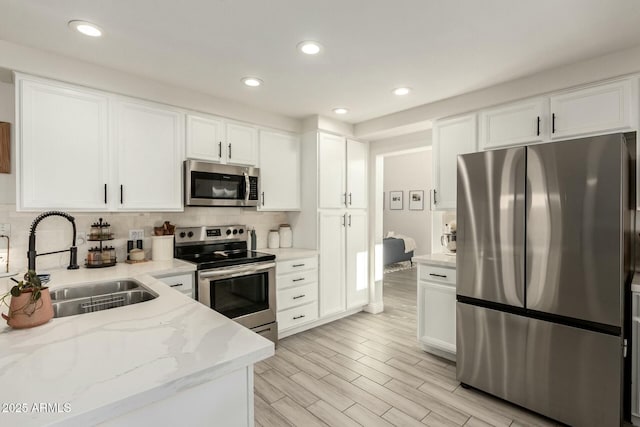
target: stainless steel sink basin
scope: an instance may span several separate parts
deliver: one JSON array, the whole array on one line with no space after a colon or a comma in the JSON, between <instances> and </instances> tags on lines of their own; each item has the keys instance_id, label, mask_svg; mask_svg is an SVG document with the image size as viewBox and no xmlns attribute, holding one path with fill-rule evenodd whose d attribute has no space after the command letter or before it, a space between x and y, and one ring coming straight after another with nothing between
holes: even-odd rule
<instances>
[{"instance_id":1,"label":"stainless steel sink basin","mask_svg":"<svg viewBox=\"0 0 640 427\"><path fill-rule=\"evenodd\" d=\"M107 282L75 286L71 288L58 289L51 292L54 314L54 318L63 317L105 310L143 302L151 300L157 297L157 294L136 281L130 280L125 280L121 281ZM56 296L54 299L54 292Z\"/></svg>"},{"instance_id":2,"label":"stainless steel sink basin","mask_svg":"<svg viewBox=\"0 0 640 427\"><path fill-rule=\"evenodd\" d=\"M134 280L121 280L119 281L101 282L97 283L87 284L66 288L51 290L50 292L52 301L65 300L109 294L140 288L141 284Z\"/></svg>"}]
</instances>

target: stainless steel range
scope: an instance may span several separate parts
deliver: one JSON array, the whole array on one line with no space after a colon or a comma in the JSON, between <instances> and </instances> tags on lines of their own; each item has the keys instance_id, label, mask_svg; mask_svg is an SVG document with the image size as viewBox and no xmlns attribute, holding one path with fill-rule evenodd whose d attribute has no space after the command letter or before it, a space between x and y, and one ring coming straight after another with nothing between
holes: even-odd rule
<instances>
[{"instance_id":1,"label":"stainless steel range","mask_svg":"<svg viewBox=\"0 0 640 427\"><path fill-rule=\"evenodd\" d=\"M200 302L271 340L277 342L276 302L275 283L275 255L247 250L246 226L208 226L176 228L174 257L197 264L197 277L196 298Z\"/></svg>"}]
</instances>

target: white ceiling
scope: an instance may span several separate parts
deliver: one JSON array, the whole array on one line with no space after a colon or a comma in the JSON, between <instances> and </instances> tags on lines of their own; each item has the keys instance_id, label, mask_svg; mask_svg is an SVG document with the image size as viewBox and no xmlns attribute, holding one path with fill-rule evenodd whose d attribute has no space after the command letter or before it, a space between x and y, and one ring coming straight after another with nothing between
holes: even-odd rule
<instances>
[{"instance_id":1,"label":"white ceiling","mask_svg":"<svg viewBox=\"0 0 640 427\"><path fill-rule=\"evenodd\" d=\"M0 0L0 39L51 51L229 99L233 99L265 110L300 118L314 114L331 116L333 107L346 106L352 111L339 119L354 123L456 95L558 66L640 44L640 0L634 0L320 0L142 0L120 1L88 0ZM67 22L72 19L84 19L100 25L106 34L100 39L84 37L68 29ZM302 56L295 45L306 38L320 41L326 50L316 57ZM239 79L248 75L259 76L266 84L258 89L244 88ZM408 97L397 97L390 93L394 87L407 85L414 89Z\"/></svg>"}]
</instances>

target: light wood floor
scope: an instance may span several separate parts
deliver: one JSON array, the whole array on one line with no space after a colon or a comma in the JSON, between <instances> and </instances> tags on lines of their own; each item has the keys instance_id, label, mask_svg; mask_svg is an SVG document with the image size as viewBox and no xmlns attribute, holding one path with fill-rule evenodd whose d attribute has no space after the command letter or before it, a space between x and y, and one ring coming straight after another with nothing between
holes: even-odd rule
<instances>
[{"instance_id":1,"label":"light wood floor","mask_svg":"<svg viewBox=\"0 0 640 427\"><path fill-rule=\"evenodd\" d=\"M463 389L455 379L455 364L421 351L416 338L416 269L386 274L384 281L385 312L377 315L360 313L281 340L274 356L255 365L255 414L256 426L404 426L549 426L555 424L534 414L476 391Z\"/></svg>"}]
</instances>

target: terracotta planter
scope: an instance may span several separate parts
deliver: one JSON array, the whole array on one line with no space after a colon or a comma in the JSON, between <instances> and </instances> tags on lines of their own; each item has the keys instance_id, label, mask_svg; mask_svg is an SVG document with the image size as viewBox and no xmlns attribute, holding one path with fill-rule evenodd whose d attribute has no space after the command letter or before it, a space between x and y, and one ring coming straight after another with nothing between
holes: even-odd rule
<instances>
[{"instance_id":1,"label":"terracotta planter","mask_svg":"<svg viewBox=\"0 0 640 427\"><path fill-rule=\"evenodd\" d=\"M41 297L35 302L31 301L33 289L23 290L21 295L17 297L12 296L11 299L8 316L3 313L2 316L10 327L18 329L35 327L46 323L53 318L54 314L49 289L45 287L41 291Z\"/></svg>"}]
</instances>

